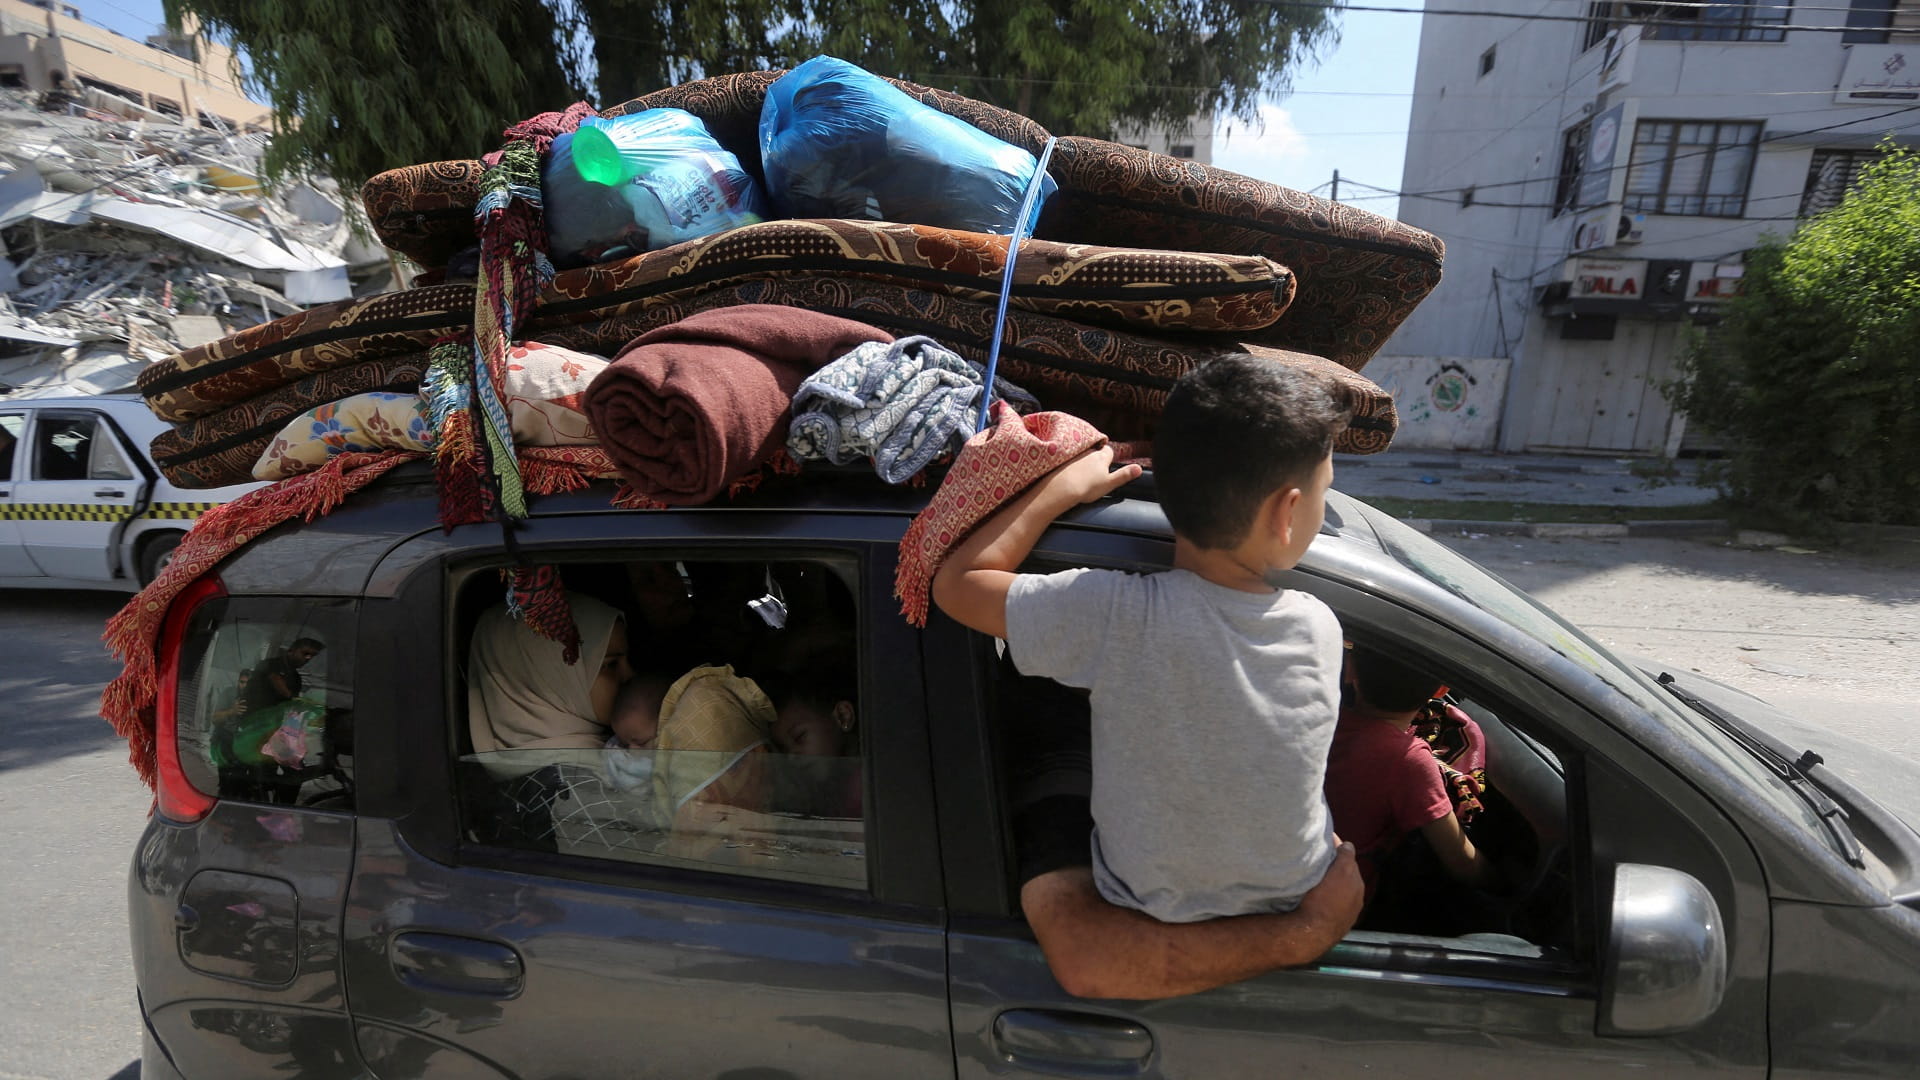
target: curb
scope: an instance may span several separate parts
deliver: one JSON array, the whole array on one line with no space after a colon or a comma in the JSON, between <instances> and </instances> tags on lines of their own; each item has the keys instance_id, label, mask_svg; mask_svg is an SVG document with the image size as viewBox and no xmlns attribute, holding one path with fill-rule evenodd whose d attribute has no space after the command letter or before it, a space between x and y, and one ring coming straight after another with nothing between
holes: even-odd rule
<instances>
[{"instance_id":1,"label":"curb","mask_svg":"<svg viewBox=\"0 0 1920 1080\"><path fill-rule=\"evenodd\" d=\"M1663 520L1620 523L1566 523L1462 520L1458 519L1404 519L1404 523L1420 532L1428 534L1468 534L1529 537L1539 539L1615 539L1633 537L1725 537L1732 533L1730 522L1723 520Z\"/></svg>"}]
</instances>

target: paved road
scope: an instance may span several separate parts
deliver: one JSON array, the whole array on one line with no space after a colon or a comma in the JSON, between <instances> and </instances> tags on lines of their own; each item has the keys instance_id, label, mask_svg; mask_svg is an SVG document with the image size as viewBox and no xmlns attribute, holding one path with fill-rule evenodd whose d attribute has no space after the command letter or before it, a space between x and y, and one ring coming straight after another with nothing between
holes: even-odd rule
<instances>
[{"instance_id":1,"label":"paved road","mask_svg":"<svg viewBox=\"0 0 1920 1080\"><path fill-rule=\"evenodd\" d=\"M0 592L0 836L0 994L0 1079L102 1080L116 1075L138 1055L138 1023L127 956L124 873L150 801L125 762L123 745L95 716L98 690L116 670L96 638L118 598L85 594ZM1536 595L1613 647L1684 663L1835 728L1920 759L1920 729L1911 723L1913 671L1920 670L1920 560L1739 550L1687 540L1558 541L1489 537L1449 540L1466 554Z\"/></svg>"},{"instance_id":2,"label":"paved road","mask_svg":"<svg viewBox=\"0 0 1920 1080\"><path fill-rule=\"evenodd\" d=\"M127 867L151 797L126 763L125 745L97 716L99 689L119 670L98 640L102 625L124 599L110 594L0 591L0 868L0 993L0 1076L92 1080L111 1077L139 1056L139 1023L129 965L125 883Z\"/></svg>"}]
</instances>

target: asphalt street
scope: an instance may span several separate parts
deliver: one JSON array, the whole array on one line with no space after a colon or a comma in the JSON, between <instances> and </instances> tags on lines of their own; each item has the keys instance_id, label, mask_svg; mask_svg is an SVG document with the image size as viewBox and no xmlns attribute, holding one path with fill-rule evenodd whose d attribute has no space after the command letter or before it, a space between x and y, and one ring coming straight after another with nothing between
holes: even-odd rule
<instances>
[{"instance_id":1,"label":"asphalt street","mask_svg":"<svg viewBox=\"0 0 1920 1080\"><path fill-rule=\"evenodd\" d=\"M0 591L0 816L0 1016L0 1080L119 1080L138 1056L139 1024L128 956L124 876L151 799L126 763L124 744L97 718L98 691L117 669L98 640L102 624L123 600L108 594ZM1445 538L1449 544L1548 603L1607 645L1698 669L1832 728L1920 760L1920 731L1911 724L1913 671L1920 670L1920 560L1895 554L1868 556L1788 549L1742 550L1709 542L1658 539L1548 540L1490 536Z\"/></svg>"}]
</instances>

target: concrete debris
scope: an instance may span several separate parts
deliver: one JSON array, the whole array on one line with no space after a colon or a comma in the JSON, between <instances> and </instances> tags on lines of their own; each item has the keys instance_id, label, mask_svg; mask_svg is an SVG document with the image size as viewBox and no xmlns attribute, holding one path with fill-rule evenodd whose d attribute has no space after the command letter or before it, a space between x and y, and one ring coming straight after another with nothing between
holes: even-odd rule
<instances>
[{"instance_id":1,"label":"concrete debris","mask_svg":"<svg viewBox=\"0 0 1920 1080\"><path fill-rule=\"evenodd\" d=\"M128 388L142 366L178 351L320 303L342 300L390 282L395 272L386 253L361 223L359 206L328 178L311 178L267 192L259 179L267 137L183 124L139 105L89 87L84 94L0 90L0 395L50 391L93 392Z\"/></svg>"}]
</instances>

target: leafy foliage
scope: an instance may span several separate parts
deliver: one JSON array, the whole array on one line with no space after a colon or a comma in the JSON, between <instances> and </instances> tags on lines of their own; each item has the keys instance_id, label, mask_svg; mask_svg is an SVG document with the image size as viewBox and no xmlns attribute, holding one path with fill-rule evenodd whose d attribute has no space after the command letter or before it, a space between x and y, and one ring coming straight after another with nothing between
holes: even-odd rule
<instances>
[{"instance_id":1,"label":"leafy foliage","mask_svg":"<svg viewBox=\"0 0 1920 1080\"><path fill-rule=\"evenodd\" d=\"M1731 443L1726 479L1733 500L1793 528L1829 533L1837 521L1920 523L1920 156L1889 143L1884 157L1864 171L1861 183L1839 206L1805 223L1788 239L1770 238L1748 255L1744 293L1734 301L1716 337L1698 337L1682 363L1683 378L1668 391L1693 420L1726 437Z\"/></svg>"},{"instance_id":2,"label":"leafy foliage","mask_svg":"<svg viewBox=\"0 0 1920 1080\"><path fill-rule=\"evenodd\" d=\"M560 27L552 11L536 0L299 0L164 0L166 18L176 27L188 16L246 53L251 65L250 85L273 107L276 131L264 165L272 178L319 170L351 185L391 167L448 158L474 157L497 147L501 130L509 123L577 101L580 78L564 64L558 44Z\"/></svg>"},{"instance_id":3,"label":"leafy foliage","mask_svg":"<svg viewBox=\"0 0 1920 1080\"><path fill-rule=\"evenodd\" d=\"M1329 9L1285 7L1249 0L542 0L164 0L170 22L191 16L251 58L254 86L273 106L281 131L267 162L274 177L314 167L350 183L395 166L476 154L493 148L504 125L585 97L586 71L595 70L599 104L612 105L661 87L708 75L793 65L824 52L884 74L954 91L1026 114L1057 133L1108 136L1130 122L1181 128L1197 114L1229 113L1252 121L1261 101L1285 88L1290 71L1335 34Z\"/></svg>"}]
</instances>

